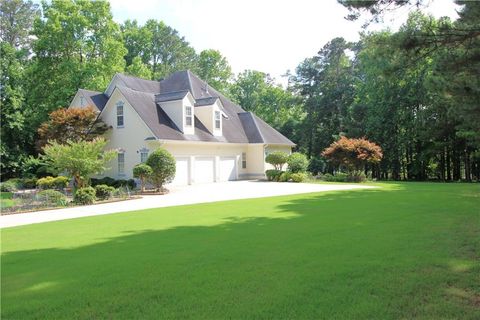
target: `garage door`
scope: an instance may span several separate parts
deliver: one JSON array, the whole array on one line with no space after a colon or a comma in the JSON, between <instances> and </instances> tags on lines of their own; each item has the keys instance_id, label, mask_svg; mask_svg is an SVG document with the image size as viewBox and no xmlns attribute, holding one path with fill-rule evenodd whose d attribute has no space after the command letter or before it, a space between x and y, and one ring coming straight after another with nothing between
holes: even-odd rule
<instances>
[{"instance_id":1,"label":"garage door","mask_svg":"<svg viewBox=\"0 0 480 320\"><path fill-rule=\"evenodd\" d=\"M214 158L210 157L195 157L194 172L194 182L197 183L207 183L214 182L214 173L215 169L214 164Z\"/></svg>"},{"instance_id":2,"label":"garage door","mask_svg":"<svg viewBox=\"0 0 480 320\"><path fill-rule=\"evenodd\" d=\"M219 167L220 181L225 181L236 180L236 161L235 157L221 157Z\"/></svg>"},{"instance_id":3,"label":"garage door","mask_svg":"<svg viewBox=\"0 0 480 320\"><path fill-rule=\"evenodd\" d=\"M187 158L183 158L180 157L176 158L176 171L174 181L173 179L172 184L177 185L187 185L189 181L189 159Z\"/></svg>"}]
</instances>

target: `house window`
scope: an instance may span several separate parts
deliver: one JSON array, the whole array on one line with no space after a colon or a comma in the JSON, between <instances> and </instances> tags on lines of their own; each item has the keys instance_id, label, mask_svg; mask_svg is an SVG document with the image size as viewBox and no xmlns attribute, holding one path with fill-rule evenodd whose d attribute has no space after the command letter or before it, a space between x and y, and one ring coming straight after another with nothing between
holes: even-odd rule
<instances>
[{"instance_id":1,"label":"house window","mask_svg":"<svg viewBox=\"0 0 480 320\"><path fill-rule=\"evenodd\" d=\"M221 125L221 116L220 111L215 111L215 129L220 129Z\"/></svg>"},{"instance_id":2,"label":"house window","mask_svg":"<svg viewBox=\"0 0 480 320\"><path fill-rule=\"evenodd\" d=\"M147 161L148 155L149 150L144 148L140 150L140 161L141 163L145 163Z\"/></svg>"},{"instance_id":3,"label":"house window","mask_svg":"<svg viewBox=\"0 0 480 320\"><path fill-rule=\"evenodd\" d=\"M244 153L246 152L242 153L242 169L246 169L247 166L246 153Z\"/></svg>"},{"instance_id":4,"label":"house window","mask_svg":"<svg viewBox=\"0 0 480 320\"><path fill-rule=\"evenodd\" d=\"M192 107L190 106L186 106L185 111L185 123L188 127L192 126L193 121L192 112Z\"/></svg>"},{"instance_id":5,"label":"house window","mask_svg":"<svg viewBox=\"0 0 480 320\"><path fill-rule=\"evenodd\" d=\"M118 174L120 175L124 175L125 171L125 153L123 152L119 152L117 156Z\"/></svg>"},{"instance_id":6,"label":"house window","mask_svg":"<svg viewBox=\"0 0 480 320\"><path fill-rule=\"evenodd\" d=\"M117 108L117 127L123 127L124 125L124 105L122 101L118 102L116 106Z\"/></svg>"}]
</instances>

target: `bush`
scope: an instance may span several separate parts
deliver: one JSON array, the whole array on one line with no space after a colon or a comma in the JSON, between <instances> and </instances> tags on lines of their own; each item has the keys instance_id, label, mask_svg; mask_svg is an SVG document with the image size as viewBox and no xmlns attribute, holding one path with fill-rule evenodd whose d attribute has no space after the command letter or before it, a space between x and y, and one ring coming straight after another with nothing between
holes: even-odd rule
<instances>
[{"instance_id":1,"label":"bush","mask_svg":"<svg viewBox=\"0 0 480 320\"><path fill-rule=\"evenodd\" d=\"M277 151L268 154L265 159L265 163L266 162L274 166L275 170L277 170L281 171L282 167L286 163L288 158L288 154L284 152Z\"/></svg>"},{"instance_id":2,"label":"bush","mask_svg":"<svg viewBox=\"0 0 480 320\"><path fill-rule=\"evenodd\" d=\"M133 176L140 179L141 183L141 192L144 192L145 188L145 182L148 177L153 173L152 169L149 165L142 163L136 165L133 169Z\"/></svg>"},{"instance_id":3,"label":"bush","mask_svg":"<svg viewBox=\"0 0 480 320\"><path fill-rule=\"evenodd\" d=\"M49 205L62 206L66 206L67 202L66 196L62 193L58 191L50 189L48 189L42 191L38 193L38 197L40 201L47 203Z\"/></svg>"},{"instance_id":4,"label":"bush","mask_svg":"<svg viewBox=\"0 0 480 320\"><path fill-rule=\"evenodd\" d=\"M278 181L281 182L288 182L290 178L290 173L288 172L282 172L278 178Z\"/></svg>"},{"instance_id":5,"label":"bush","mask_svg":"<svg viewBox=\"0 0 480 320\"><path fill-rule=\"evenodd\" d=\"M49 176L42 178L38 179L36 185L37 183L38 188L42 189L44 190L53 188L55 180L55 178L50 176Z\"/></svg>"},{"instance_id":6,"label":"bush","mask_svg":"<svg viewBox=\"0 0 480 320\"><path fill-rule=\"evenodd\" d=\"M284 171L273 169L269 169L271 170L266 170L266 172L265 173L268 181L278 181L279 178L283 172Z\"/></svg>"},{"instance_id":7,"label":"bush","mask_svg":"<svg viewBox=\"0 0 480 320\"><path fill-rule=\"evenodd\" d=\"M116 180L110 177L105 177L103 178L98 179L92 178L91 181L91 185L94 187L98 185L105 185L117 188L128 186L131 189L135 189L136 185L135 181L133 179L125 180L124 179Z\"/></svg>"},{"instance_id":8,"label":"bush","mask_svg":"<svg viewBox=\"0 0 480 320\"><path fill-rule=\"evenodd\" d=\"M290 178L291 181L294 182L298 183L303 182L307 179L307 175L304 173L291 173L289 178Z\"/></svg>"},{"instance_id":9,"label":"bush","mask_svg":"<svg viewBox=\"0 0 480 320\"><path fill-rule=\"evenodd\" d=\"M363 171L353 171L348 174L347 181L352 182L364 182L368 179Z\"/></svg>"},{"instance_id":10,"label":"bush","mask_svg":"<svg viewBox=\"0 0 480 320\"><path fill-rule=\"evenodd\" d=\"M63 189L67 187L69 182L70 181L68 177L63 176L59 176L54 179L54 184L55 188L59 189Z\"/></svg>"},{"instance_id":11,"label":"bush","mask_svg":"<svg viewBox=\"0 0 480 320\"><path fill-rule=\"evenodd\" d=\"M288 170L293 173L306 172L309 163L307 157L303 154L296 152L288 156L287 162L288 166Z\"/></svg>"},{"instance_id":12,"label":"bush","mask_svg":"<svg viewBox=\"0 0 480 320\"><path fill-rule=\"evenodd\" d=\"M23 187L27 189L35 189L36 187L37 179L35 178L25 178L21 180L23 181Z\"/></svg>"},{"instance_id":13,"label":"bush","mask_svg":"<svg viewBox=\"0 0 480 320\"><path fill-rule=\"evenodd\" d=\"M322 179L325 181L334 182L347 182L348 180L348 176L346 173L340 172L338 172L334 175L332 175L328 173L324 175L323 175Z\"/></svg>"},{"instance_id":14,"label":"bush","mask_svg":"<svg viewBox=\"0 0 480 320\"><path fill-rule=\"evenodd\" d=\"M149 176L148 180L155 186L157 190L161 190L164 184L170 182L174 178L176 170L176 162L174 157L165 149L159 148L151 153L148 158L146 164L151 167L153 173Z\"/></svg>"},{"instance_id":15,"label":"bush","mask_svg":"<svg viewBox=\"0 0 480 320\"><path fill-rule=\"evenodd\" d=\"M0 191L3 192L14 192L18 190L16 183L9 180L10 181L2 182L0 185Z\"/></svg>"},{"instance_id":16,"label":"bush","mask_svg":"<svg viewBox=\"0 0 480 320\"><path fill-rule=\"evenodd\" d=\"M101 200L105 200L110 199L113 195L115 191L115 188L110 186L104 185L99 185L95 186L95 193L97 198Z\"/></svg>"},{"instance_id":17,"label":"bush","mask_svg":"<svg viewBox=\"0 0 480 320\"><path fill-rule=\"evenodd\" d=\"M78 204L93 204L96 199L96 192L94 188L89 186L89 187L80 188L75 192L74 197L74 202Z\"/></svg>"}]
</instances>

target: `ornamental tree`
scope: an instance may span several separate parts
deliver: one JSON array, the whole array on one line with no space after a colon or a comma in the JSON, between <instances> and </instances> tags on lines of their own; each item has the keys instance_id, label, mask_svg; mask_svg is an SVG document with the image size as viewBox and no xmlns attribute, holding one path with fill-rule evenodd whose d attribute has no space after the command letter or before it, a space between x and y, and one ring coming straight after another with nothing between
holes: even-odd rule
<instances>
[{"instance_id":1,"label":"ornamental tree","mask_svg":"<svg viewBox=\"0 0 480 320\"><path fill-rule=\"evenodd\" d=\"M146 162L147 165L150 166L153 172L148 176L148 180L154 185L158 191L162 190L163 185L172 181L175 175L176 171L176 162L174 157L166 150L161 147L150 154Z\"/></svg>"},{"instance_id":2,"label":"ornamental tree","mask_svg":"<svg viewBox=\"0 0 480 320\"><path fill-rule=\"evenodd\" d=\"M85 108L64 108L54 111L49 114L49 120L43 123L38 130L39 138L37 143L40 148L44 146L49 141L55 141L61 144L63 144L69 140L74 142L84 140L90 141L108 131L111 128L103 122L98 116L98 114L94 107L89 106Z\"/></svg>"},{"instance_id":3,"label":"ornamental tree","mask_svg":"<svg viewBox=\"0 0 480 320\"><path fill-rule=\"evenodd\" d=\"M294 152L288 156L287 161L288 167L288 171L289 171L293 173L301 173L306 172L309 163L307 157L303 154L298 152Z\"/></svg>"},{"instance_id":4,"label":"ornamental tree","mask_svg":"<svg viewBox=\"0 0 480 320\"><path fill-rule=\"evenodd\" d=\"M287 162L288 156L288 154L284 152L279 151L275 151L275 152L270 153L266 156L265 161L270 164L273 165L276 170L282 170L283 165Z\"/></svg>"},{"instance_id":5,"label":"ornamental tree","mask_svg":"<svg viewBox=\"0 0 480 320\"><path fill-rule=\"evenodd\" d=\"M92 175L98 174L108 169L106 164L116 156L117 151L113 150L107 151L103 151L107 141L103 138L96 138L91 141L82 141L76 142L68 140L64 145L54 141L50 141L43 149L44 153L43 157L50 171L56 174L65 173L70 177L74 178L76 188L81 188L87 186Z\"/></svg>"},{"instance_id":6,"label":"ornamental tree","mask_svg":"<svg viewBox=\"0 0 480 320\"><path fill-rule=\"evenodd\" d=\"M322 152L322 155L336 165L342 165L346 167L349 172L363 170L367 163L379 163L383 157L382 150L378 145L364 138L352 139L342 136L339 140L333 143Z\"/></svg>"},{"instance_id":7,"label":"ornamental tree","mask_svg":"<svg viewBox=\"0 0 480 320\"><path fill-rule=\"evenodd\" d=\"M141 183L141 192L145 192L145 182L147 178L151 176L153 172L152 168L148 165L144 163L140 163L133 168L133 176L136 178L140 179Z\"/></svg>"}]
</instances>

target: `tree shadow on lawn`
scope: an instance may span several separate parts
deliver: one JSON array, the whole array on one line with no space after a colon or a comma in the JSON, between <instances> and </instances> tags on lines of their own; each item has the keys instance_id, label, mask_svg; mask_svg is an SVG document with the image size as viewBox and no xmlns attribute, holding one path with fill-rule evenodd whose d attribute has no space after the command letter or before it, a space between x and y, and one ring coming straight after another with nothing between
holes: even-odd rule
<instances>
[{"instance_id":1,"label":"tree shadow on lawn","mask_svg":"<svg viewBox=\"0 0 480 320\"><path fill-rule=\"evenodd\" d=\"M452 254L456 244L446 241L429 227L429 216L411 209L407 212L399 211L413 195L407 193L394 193L376 189L311 194L300 196L232 201L227 203L227 211L217 216L218 224L184 226L180 225L163 230L131 228L125 227L122 234L93 244L72 248L52 248L7 252L2 255L2 317L6 319L51 318L327 318L409 317L422 316L454 317L460 312L466 317L478 315L478 311L470 302L453 298L448 288L463 286L472 278L472 272L478 272L478 265L458 273L451 268ZM111 216L113 220L134 214L140 220L144 214L157 215L165 209L157 209L155 213L145 211ZM89 218L93 225L112 221L104 216ZM445 232L450 219L434 225ZM213 203L196 207L204 210L222 205ZM191 210L195 206L177 207L176 211ZM75 221L71 220L65 227L75 229ZM475 296L471 287L465 291Z\"/></svg>"}]
</instances>

